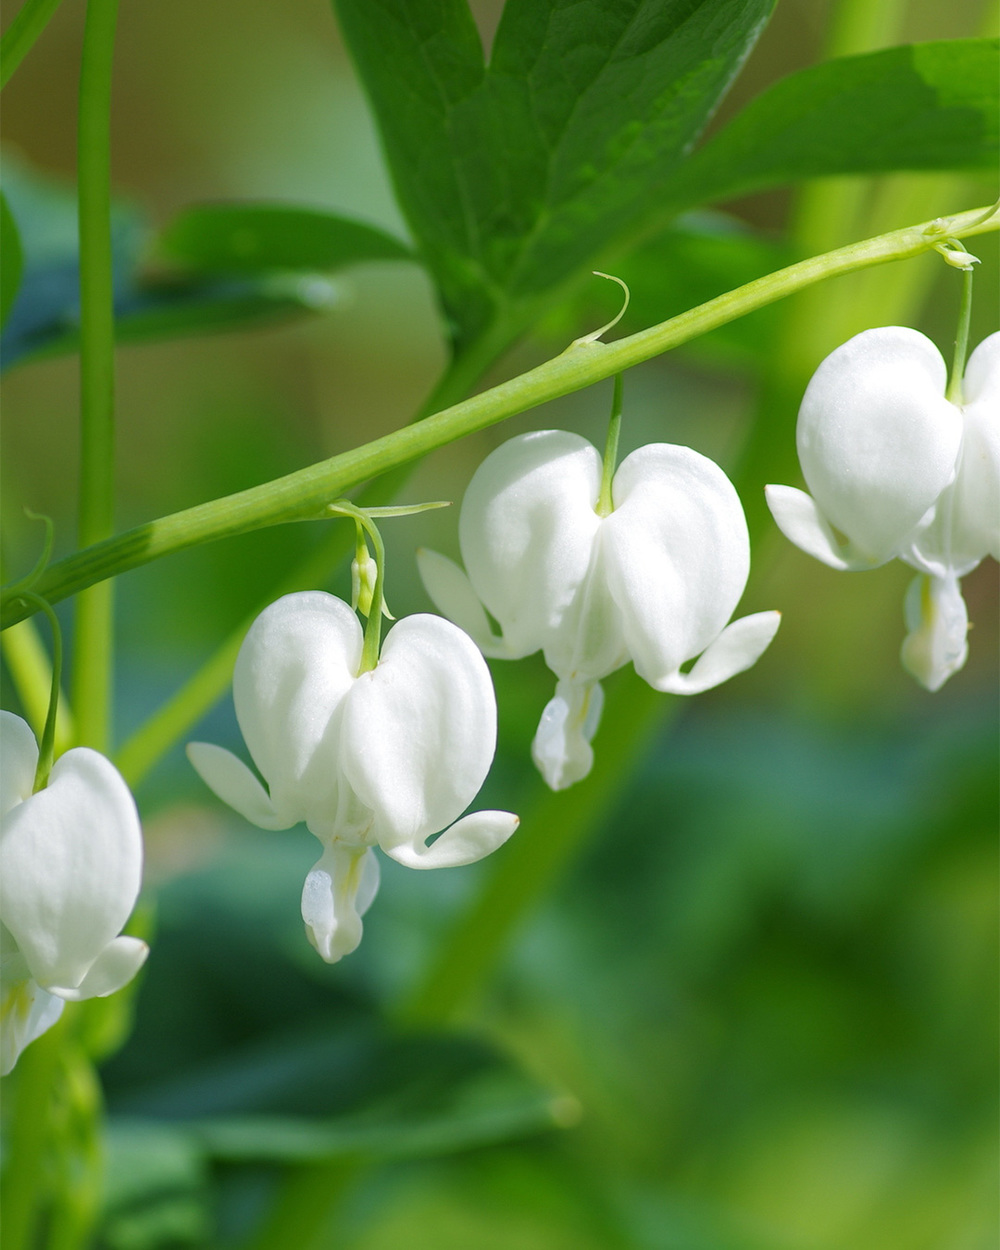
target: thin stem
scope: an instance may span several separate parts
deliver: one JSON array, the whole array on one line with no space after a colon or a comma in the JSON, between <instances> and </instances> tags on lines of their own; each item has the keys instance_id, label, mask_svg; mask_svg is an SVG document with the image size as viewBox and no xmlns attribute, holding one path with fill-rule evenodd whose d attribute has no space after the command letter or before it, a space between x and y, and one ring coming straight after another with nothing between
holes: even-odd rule
<instances>
[{"instance_id":1,"label":"thin stem","mask_svg":"<svg viewBox=\"0 0 1000 1250\"><path fill-rule=\"evenodd\" d=\"M360 673L374 670L378 662L384 601L384 573L385 557L384 546L379 530L370 516L362 509L358 508L346 501L339 501L328 506L328 514L353 517L362 530L371 538L376 566L376 578L365 630Z\"/></svg>"},{"instance_id":2,"label":"thin stem","mask_svg":"<svg viewBox=\"0 0 1000 1250\"><path fill-rule=\"evenodd\" d=\"M594 343L572 348L529 372L353 450L262 485L164 517L98 543L48 567L37 588L51 603L149 561L197 545L277 523L321 517L328 503L367 480L408 463L437 448L558 397L578 391L824 279L928 252L944 237L965 237L1000 229L1000 217L983 208L898 230L802 261L725 294L661 324L609 344ZM30 608L12 595L4 601L3 626L29 616Z\"/></svg>"},{"instance_id":3,"label":"thin stem","mask_svg":"<svg viewBox=\"0 0 1000 1250\"><path fill-rule=\"evenodd\" d=\"M973 273L971 268L963 271L963 282L954 354L946 396L953 404L961 404L963 400L963 381L968 350L972 303Z\"/></svg>"},{"instance_id":4,"label":"thin stem","mask_svg":"<svg viewBox=\"0 0 1000 1250\"><path fill-rule=\"evenodd\" d=\"M25 620L3 633L2 640L4 658L26 718L38 738L42 736L50 701L50 691L52 684L52 665L34 620ZM60 690L55 731L55 755L60 754L71 746L74 738L73 719L64 693Z\"/></svg>"},{"instance_id":5,"label":"thin stem","mask_svg":"<svg viewBox=\"0 0 1000 1250\"><path fill-rule=\"evenodd\" d=\"M610 515L613 510L612 484L617 462L617 456L622 416L623 374L615 374L611 412L604 454L601 488L596 512L603 517Z\"/></svg>"},{"instance_id":6,"label":"thin stem","mask_svg":"<svg viewBox=\"0 0 1000 1250\"><path fill-rule=\"evenodd\" d=\"M52 633L52 662L48 708L39 745L39 755L33 788L35 793L45 787L53 764L56 726L61 683L62 661L62 637L59 622L53 609L46 601L30 591L24 591L23 595L48 618Z\"/></svg>"},{"instance_id":7,"label":"thin stem","mask_svg":"<svg viewBox=\"0 0 1000 1250\"><path fill-rule=\"evenodd\" d=\"M33 45L59 6L61 0L26 0L0 41L0 88L5 86Z\"/></svg>"},{"instance_id":8,"label":"thin stem","mask_svg":"<svg viewBox=\"0 0 1000 1250\"><path fill-rule=\"evenodd\" d=\"M96 544L113 533L114 485L114 326L110 202L110 119L112 64L118 0L88 0L81 61L78 125L78 195L80 274L80 461L79 532L81 546ZM106 750L110 735L113 603L110 585L91 589L78 600L74 646L73 697L81 742Z\"/></svg>"}]
</instances>

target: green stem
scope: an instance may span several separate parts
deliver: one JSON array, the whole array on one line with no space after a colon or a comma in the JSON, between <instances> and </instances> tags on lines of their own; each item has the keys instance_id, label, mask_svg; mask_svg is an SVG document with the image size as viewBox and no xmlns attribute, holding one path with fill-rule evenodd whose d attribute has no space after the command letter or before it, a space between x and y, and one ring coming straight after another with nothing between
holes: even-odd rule
<instances>
[{"instance_id":1,"label":"green stem","mask_svg":"<svg viewBox=\"0 0 1000 1250\"><path fill-rule=\"evenodd\" d=\"M376 579L364 635L361 667L360 672L372 672L377 665L379 656L384 599L384 574L385 558L384 545L379 531L373 520L363 509L356 507L344 500L328 506L328 514L355 518L356 522L371 539L373 547L376 566Z\"/></svg>"},{"instance_id":2,"label":"green stem","mask_svg":"<svg viewBox=\"0 0 1000 1250\"><path fill-rule=\"evenodd\" d=\"M25 620L3 633L2 640L4 658L26 718L40 740L51 700L52 664L33 620ZM60 690L55 731L55 755L60 754L71 746L74 738L74 725L64 694Z\"/></svg>"},{"instance_id":3,"label":"green stem","mask_svg":"<svg viewBox=\"0 0 1000 1250\"><path fill-rule=\"evenodd\" d=\"M972 303L973 273L971 268L963 272L963 282L954 354L946 396L948 400L957 405L963 402L963 383L968 350Z\"/></svg>"},{"instance_id":4,"label":"green stem","mask_svg":"<svg viewBox=\"0 0 1000 1250\"><path fill-rule=\"evenodd\" d=\"M50 566L39 582L38 591L51 603L147 562L202 543L288 521L320 518L329 502L375 476L408 463L441 446L558 397L578 391L824 279L924 253L945 237L966 237L1000 228L1000 220L984 208L898 230L808 259L750 283L661 324L609 344L592 343L576 347L518 377L367 444L274 481L164 517L98 543ZM31 613L13 594L4 605L3 625L11 624Z\"/></svg>"},{"instance_id":5,"label":"green stem","mask_svg":"<svg viewBox=\"0 0 1000 1250\"><path fill-rule=\"evenodd\" d=\"M61 683L62 661L62 637L59 622L52 607L43 599L28 590L23 595L47 617L52 633L52 660L48 706L41 737L39 743L39 754L33 788L35 794L45 787L54 761L55 736Z\"/></svg>"},{"instance_id":6,"label":"green stem","mask_svg":"<svg viewBox=\"0 0 1000 1250\"><path fill-rule=\"evenodd\" d=\"M0 89L5 86L33 45L59 6L61 0L26 0L0 41Z\"/></svg>"},{"instance_id":7,"label":"green stem","mask_svg":"<svg viewBox=\"0 0 1000 1250\"><path fill-rule=\"evenodd\" d=\"M78 198L80 270L80 460L79 535L82 546L101 542L114 532L114 325L110 207L110 121L112 62L118 0L88 0L81 61L78 125ZM107 751L110 738L111 712L113 600L111 584L89 587L76 604L72 698L76 710L80 742Z\"/></svg>"},{"instance_id":8,"label":"green stem","mask_svg":"<svg viewBox=\"0 0 1000 1250\"><path fill-rule=\"evenodd\" d=\"M602 481L596 512L603 517L610 515L613 510L612 484L616 466L622 414L623 374L615 374L611 413L603 458Z\"/></svg>"}]
</instances>

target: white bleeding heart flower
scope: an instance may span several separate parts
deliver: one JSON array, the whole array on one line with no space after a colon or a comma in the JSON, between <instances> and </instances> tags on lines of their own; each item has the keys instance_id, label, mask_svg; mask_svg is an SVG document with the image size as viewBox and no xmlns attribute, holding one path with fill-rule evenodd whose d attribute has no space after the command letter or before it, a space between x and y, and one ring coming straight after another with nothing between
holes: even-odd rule
<instances>
[{"instance_id":1,"label":"white bleeding heart flower","mask_svg":"<svg viewBox=\"0 0 1000 1250\"><path fill-rule=\"evenodd\" d=\"M900 326L867 330L842 345L822 362L805 391L798 419L797 442L800 461L810 494L787 486L767 486L767 500L778 526L795 545L837 570L871 569L897 557L919 571L906 596L905 615L908 633L901 652L904 666L925 686L934 691L966 662L968 620L958 581L986 556L1000 557L1000 333L988 337L970 357L962 385L962 403L946 398L947 366L934 344L921 333Z\"/></svg>"},{"instance_id":2,"label":"white bleeding heart flower","mask_svg":"<svg viewBox=\"0 0 1000 1250\"><path fill-rule=\"evenodd\" d=\"M772 639L781 619L776 611L760 613L728 623L748 580L750 553L746 523L737 492L717 464L688 448L664 444L645 445L625 458L614 475L608 515L598 512L603 469L599 452L581 436L561 431L542 431L513 438L491 453L474 474L463 500L459 525L460 545L467 574L453 562L429 550L417 554L422 578L437 607L466 630L489 657L520 658L540 650L557 678L556 695L544 710L531 752L551 788L562 789L587 776L593 761L592 742L603 703L600 680L631 660L637 673L657 690L682 694L702 692L753 665ZM502 628L499 636L492 632L484 606ZM680 666L700 655L688 673Z\"/></svg>"},{"instance_id":3,"label":"white bleeding heart flower","mask_svg":"<svg viewBox=\"0 0 1000 1250\"><path fill-rule=\"evenodd\" d=\"M143 846L140 822L132 795L120 774L104 756L88 748L74 748L56 760L44 789L32 793L39 750L33 733L23 718L0 710L0 742L4 771L0 821L0 1074L8 1073L25 1047L57 1022L64 1002L106 996L123 987L135 975L149 952L144 941L119 934L135 905L141 882Z\"/></svg>"},{"instance_id":4,"label":"white bleeding heart flower","mask_svg":"<svg viewBox=\"0 0 1000 1250\"><path fill-rule=\"evenodd\" d=\"M362 672L363 634L356 615L343 601L323 592L303 592L285 596L265 609L250 628L235 664L233 691L237 718L249 751L267 786L238 758L217 745L190 743L187 756L212 791L252 823L266 829L285 829L303 821L324 846L322 856L307 877L302 897L302 912L310 942L328 963L354 951L362 938L362 916L376 895L380 876L374 846L410 868L434 868L469 864L492 852L513 833L519 821L511 812L483 811L461 816L483 783L495 753L496 703L488 668L474 644L454 625L430 614L405 617L390 629L375 668Z\"/></svg>"}]
</instances>

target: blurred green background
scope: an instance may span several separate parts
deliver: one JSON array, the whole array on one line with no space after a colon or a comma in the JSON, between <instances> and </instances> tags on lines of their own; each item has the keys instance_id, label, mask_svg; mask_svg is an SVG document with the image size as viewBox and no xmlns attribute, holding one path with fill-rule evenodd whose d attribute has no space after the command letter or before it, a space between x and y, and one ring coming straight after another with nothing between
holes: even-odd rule
<instances>
[{"instance_id":1,"label":"blurred green background","mask_svg":"<svg viewBox=\"0 0 1000 1250\"><path fill-rule=\"evenodd\" d=\"M176 748L138 790L148 844L147 894L156 904L154 949L135 1000L136 1032L104 1070L112 1122L104 1244L111 1250L238 1244L277 1193L290 1205L326 1176L331 1200L315 1245L500 1250L855 1250L983 1250L996 1244L997 567L989 560L964 582L973 628L968 666L932 697L898 665L907 568L838 575L790 547L747 499L759 533L743 612L779 606L783 629L754 670L693 701L666 700L576 861L518 929L488 986L460 1012L462 1026L519 1064L560 1127L535 1132L536 1122L390 1151L361 1167L351 1151L298 1157L186 1135L181 1121L234 1107L335 1114L411 1057L369 1032L407 996L492 866L417 875L388 862L360 951L330 969L302 937L297 898L317 845L305 831L267 835L243 826L207 794ZM340 210L404 235L363 98L324 0L123 3L116 60L113 175L116 193L159 226L191 200L273 198ZM118 356L119 528L268 479L395 429L416 411L444 364L444 348L429 284L415 265L391 261L336 277L337 302L324 314L274 327L123 348ZM768 480L790 480L787 406L824 354L911 281L914 323L948 352L960 280L932 255L765 312L740 331L634 369L627 378L622 454L648 440L686 442L733 469L759 401L776 407ZM117 735L123 741L323 536L306 524L259 532L158 562L119 580ZM8 568L29 568L39 539L22 506L55 518L58 554L74 548L76 358L20 365L5 379L3 502ZM5 93L4 152L48 177L72 181L81 6L65 4ZM486 451L529 428L568 427L601 442L611 383L541 408L434 454L410 476L404 498L456 500ZM479 805L522 809L538 800L527 748L553 680L538 659L494 668L501 718L498 760ZM784 0L722 112L724 118L776 77L822 56L830 8L817 0ZM389 602L396 615L430 608L412 563L420 544L457 554L457 508L385 524ZM882 229L991 201L996 192L972 179L908 175L879 183L880 202L918 206ZM490 376L495 381L535 364L608 316L604 289L521 345ZM980 3L901 5L899 40L975 33L984 27ZM769 250L786 251L802 197L782 191L728 206ZM982 237L973 342L996 326L997 236ZM192 735L242 750L228 695ZM641 682L622 671L607 684L640 703ZM262 1094L276 1069L294 1073L275 1103ZM427 1060L434 1075L462 1065L445 1050ZM501 6L475 5L487 40ZM330 568L327 587L346 596L347 570Z\"/></svg>"}]
</instances>

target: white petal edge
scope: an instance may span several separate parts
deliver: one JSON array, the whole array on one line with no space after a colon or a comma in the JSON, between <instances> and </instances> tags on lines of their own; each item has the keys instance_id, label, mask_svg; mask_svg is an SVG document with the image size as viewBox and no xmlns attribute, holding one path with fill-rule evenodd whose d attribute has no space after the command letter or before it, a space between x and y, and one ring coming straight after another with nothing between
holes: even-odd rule
<instances>
[{"instance_id":1,"label":"white petal edge","mask_svg":"<svg viewBox=\"0 0 1000 1250\"><path fill-rule=\"evenodd\" d=\"M578 683L560 680L555 694L543 711L531 748L532 759L549 788L555 791L566 789L588 775L593 765L594 753L590 744L598 727L604 701L603 690L599 683Z\"/></svg>"},{"instance_id":2,"label":"white petal edge","mask_svg":"<svg viewBox=\"0 0 1000 1250\"><path fill-rule=\"evenodd\" d=\"M466 572L454 561L433 550L421 548L415 553L418 570L425 589L439 612L468 634L485 655L494 658L514 658L503 638L493 633L487 616Z\"/></svg>"},{"instance_id":3,"label":"white petal edge","mask_svg":"<svg viewBox=\"0 0 1000 1250\"><path fill-rule=\"evenodd\" d=\"M904 601L904 615L908 633L901 647L901 660L904 668L928 690L934 693L965 664L968 654L967 634L969 625L967 611L957 578L931 577L921 574L910 583Z\"/></svg>"},{"instance_id":4,"label":"white petal edge","mask_svg":"<svg viewBox=\"0 0 1000 1250\"><path fill-rule=\"evenodd\" d=\"M201 742L192 742L187 745L186 754L194 769L217 797L254 825L269 830L285 829L298 822L285 820L277 813L265 788L247 765L228 750L217 745Z\"/></svg>"},{"instance_id":5,"label":"white petal edge","mask_svg":"<svg viewBox=\"0 0 1000 1250\"><path fill-rule=\"evenodd\" d=\"M688 673L677 672L651 683L655 689L668 693L691 695L710 689L751 667L771 642L780 624L781 613L777 611L766 611L741 618L731 623L705 651Z\"/></svg>"},{"instance_id":6,"label":"white petal edge","mask_svg":"<svg viewBox=\"0 0 1000 1250\"><path fill-rule=\"evenodd\" d=\"M55 1024L63 1012L64 1000L47 992L31 980L22 980L5 985L0 1000L0 1076L6 1076L11 1072L23 1050Z\"/></svg>"},{"instance_id":7,"label":"white petal edge","mask_svg":"<svg viewBox=\"0 0 1000 1250\"><path fill-rule=\"evenodd\" d=\"M362 916L374 899L379 883L379 868L377 858L371 849L335 843L326 847L323 854L306 877L301 898L301 911L309 941L326 963L334 963L355 950L360 943L363 933Z\"/></svg>"},{"instance_id":8,"label":"white petal edge","mask_svg":"<svg viewBox=\"0 0 1000 1250\"><path fill-rule=\"evenodd\" d=\"M465 816L443 831L430 846L419 843L399 845L385 851L389 856L407 868L426 869L463 866L478 861L491 853L509 839L519 825L519 818L512 813L501 811L481 811Z\"/></svg>"},{"instance_id":9,"label":"white petal edge","mask_svg":"<svg viewBox=\"0 0 1000 1250\"><path fill-rule=\"evenodd\" d=\"M9 711L0 710L0 758L3 764L2 788L0 792L0 816L4 815L15 806L29 798L32 793L39 752L34 733L24 719Z\"/></svg>"},{"instance_id":10,"label":"white petal edge","mask_svg":"<svg viewBox=\"0 0 1000 1250\"><path fill-rule=\"evenodd\" d=\"M142 832L134 800L124 779L107 757L83 746L68 751L56 761L46 787L5 815L0 830L0 913L36 981L42 986L57 985L78 987L96 959L121 930L135 904L142 878Z\"/></svg>"},{"instance_id":11,"label":"white petal edge","mask_svg":"<svg viewBox=\"0 0 1000 1250\"><path fill-rule=\"evenodd\" d=\"M842 571L855 571L875 568L889 559L878 561L856 552L850 543L841 543L813 498L799 489L782 485L766 485L765 490L766 500L775 522L785 537L802 550L832 568Z\"/></svg>"},{"instance_id":12,"label":"white petal edge","mask_svg":"<svg viewBox=\"0 0 1000 1250\"><path fill-rule=\"evenodd\" d=\"M43 987L50 993L68 1001L77 1001L98 997L105 997L124 987L136 974L145 962L149 952L147 944L139 939L129 936L120 936L111 942L97 958L78 987L61 988L54 986Z\"/></svg>"}]
</instances>

